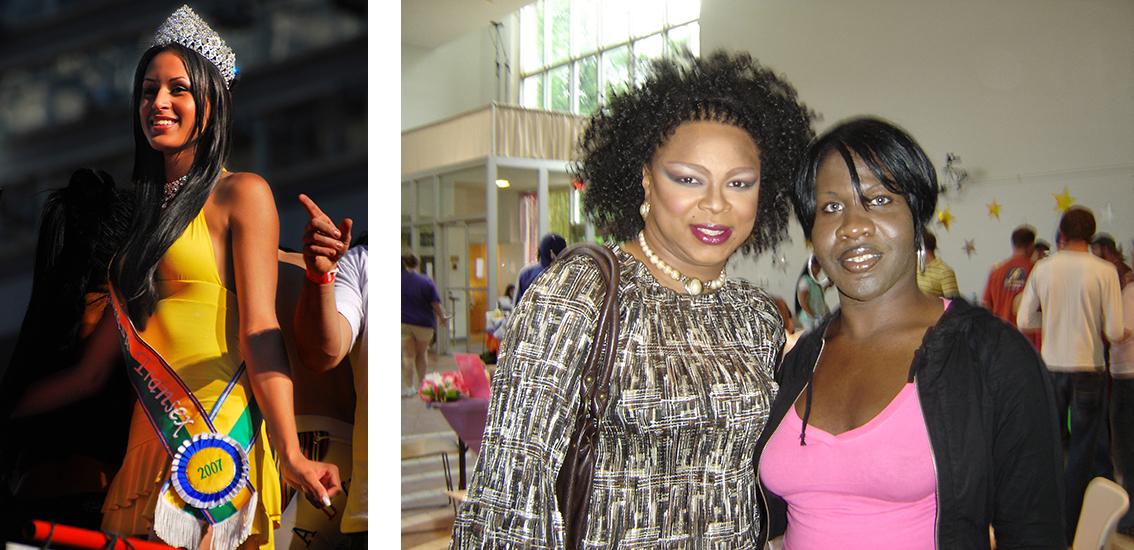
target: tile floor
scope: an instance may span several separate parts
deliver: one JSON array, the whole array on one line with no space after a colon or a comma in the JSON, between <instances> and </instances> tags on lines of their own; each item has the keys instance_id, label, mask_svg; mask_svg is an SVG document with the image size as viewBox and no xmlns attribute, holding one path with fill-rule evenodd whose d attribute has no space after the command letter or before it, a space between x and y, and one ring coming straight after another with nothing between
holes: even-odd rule
<instances>
[{"instance_id":1,"label":"tile floor","mask_svg":"<svg viewBox=\"0 0 1134 550\"><path fill-rule=\"evenodd\" d=\"M448 548L453 519L453 508L444 494L445 487L443 463L438 453L428 456L403 460L402 469L402 493L401 548L411 550L432 550ZM438 448L455 443L456 439L451 429L438 411L430 409L416 397L401 400L401 434L404 448L407 442L428 442ZM431 353L429 371L444 371L457 369L452 355L438 355ZM1134 550L1134 537L1116 534L1107 545L1107 550ZM456 481L457 456L454 451L448 454L454 485ZM470 453L467 459L467 470L470 475L476 457Z\"/></svg>"}]
</instances>

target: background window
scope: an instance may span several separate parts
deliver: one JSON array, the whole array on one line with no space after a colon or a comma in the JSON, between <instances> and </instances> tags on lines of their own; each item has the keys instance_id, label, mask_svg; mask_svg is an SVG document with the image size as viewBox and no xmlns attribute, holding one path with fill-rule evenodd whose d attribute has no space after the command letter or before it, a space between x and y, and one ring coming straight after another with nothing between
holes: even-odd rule
<instances>
[{"instance_id":1,"label":"background window","mask_svg":"<svg viewBox=\"0 0 1134 550\"><path fill-rule=\"evenodd\" d=\"M700 0L538 0L520 9L520 102L524 107L570 112L587 115L599 107L612 90L618 90L643 81L651 60L674 55L686 47L695 55L699 55L699 26Z\"/></svg>"}]
</instances>

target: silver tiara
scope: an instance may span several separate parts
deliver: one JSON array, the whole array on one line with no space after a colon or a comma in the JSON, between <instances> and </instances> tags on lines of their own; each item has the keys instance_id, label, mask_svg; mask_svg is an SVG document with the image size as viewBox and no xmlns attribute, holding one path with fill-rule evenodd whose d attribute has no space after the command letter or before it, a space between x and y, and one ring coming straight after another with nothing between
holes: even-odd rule
<instances>
[{"instance_id":1,"label":"silver tiara","mask_svg":"<svg viewBox=\"0 0 1134 550\"><path fill-rule=\"evenodd\" d=\"M175 42L197 52L217 67L225 81L226 87L230 87L236 73L235 54L222 38L187 5L183 5L161 24L155 33L151 46L164 46Z\"/></svg>"}]
</instances>

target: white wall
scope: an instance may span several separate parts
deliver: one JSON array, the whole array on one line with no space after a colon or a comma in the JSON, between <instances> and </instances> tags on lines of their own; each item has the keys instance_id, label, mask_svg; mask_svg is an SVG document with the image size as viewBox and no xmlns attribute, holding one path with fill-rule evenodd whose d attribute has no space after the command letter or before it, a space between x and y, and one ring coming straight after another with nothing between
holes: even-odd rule
<instances>
[{"instance_id":1,"label":"white wall","mask_svg":"<svg viewBox=\"0 0 1134 550\"><path fill-rule=\"evenodd\" d=\"M490 24L468 33L455 40L430 50L402 44L401 103L401 126L403 130L421 126L489 104L495 98L496 80L495 57Z\"/></svg>"},{"instance_id":2,"label":"white wall","mask_svg":"<svg viewBox=\"0 0 1134 550\"><path fill-rule=\"evenodd\" d=\"M970 176L963 191L942 197L941 208L949 207L956 218L951 230L935 225L941 257L955 268L963 295L981 294L989 268L1010 253L1009 234L1019 223L1031 223L1041 237L1052 242L1059 217L1053 196L1067 186L1070 194L1095 211L1100 231L1110 232L1129 252L1134 230L1134 118L1134 2L1127 0L960 0L950 2L886 0L837 1L833 0L703 0L701 20L702 54L717 48L746 50L790 80L808 105L823 115L819 131L851 115L876 113L910 130L940 169L948 151L960 155ZM807 255L798 226L792 223L792 240L781 252L788 261L786 268L773 268L770 254L756 260L735 258L732 273L766 285L790 303L794 281ZM1003 206L999 221L988 216L986 205L994 199ZM974 239L976 253L969 259L961 249L965 239Z\"/></svg>"}]
</instances>

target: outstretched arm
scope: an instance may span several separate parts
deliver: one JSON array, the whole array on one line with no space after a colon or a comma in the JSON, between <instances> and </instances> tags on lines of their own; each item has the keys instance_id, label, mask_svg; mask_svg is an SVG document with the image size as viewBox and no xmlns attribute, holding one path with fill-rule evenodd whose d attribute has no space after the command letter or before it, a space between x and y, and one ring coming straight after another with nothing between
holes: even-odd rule
<instances>
[{"instance_id":1,"label":"outstretched arm","mask_svg":"<svg viewBox=\"0 0 1134 550\"><path fill-rule=\"evenodd\" d=\"M107 305L100 320L86 343L79 363L38 382L30 387L20 399L13 411L12 417L20 417L44 413L70 404L90 396L102 389L121 353L118 333L112 307Z\"/></svg>"},{"instance_id":2,"label":"outstretched arm","mask_svg":"<svg viewBox=\"0 0 1134 550\"><path fill-rule=\"evenodd\" d=\"M279 221L271 191L266 181L253 174L235 174L230 178L240 178L231 182L230 229L231 254L239 312L240 350L247 366L253 392L265 418L273 446L278 456L284 480L325 504L341 489L337 466L307 460L300 451L294 415L293 386L282 334L275 311L275 298L277 283L277 246L279 234Z\"/></svg>"},{"instance_id":3,"label":"outstretched arm","mask_svg":"<svg viewBox=\"0 0 1134 550\"><path fill-rule=\"evenodd\" d=\"M350 351L352 340L352 331L348 321L337 309L333 282L320 282L326 275L334 270L350 244L352 220L346 217L337 228L331 220L308 196L301 194L299 198L310 218L303 235L303 253L307 274L296 309L294 318L296 350L303 365L316 372L322 372L337 366Z\"/></svg>"}]
</instances>

